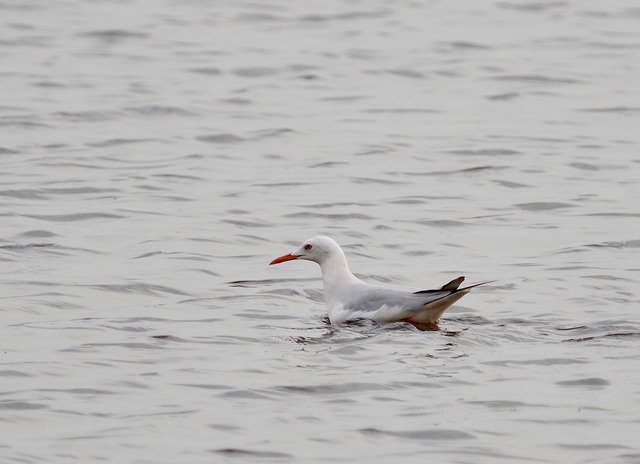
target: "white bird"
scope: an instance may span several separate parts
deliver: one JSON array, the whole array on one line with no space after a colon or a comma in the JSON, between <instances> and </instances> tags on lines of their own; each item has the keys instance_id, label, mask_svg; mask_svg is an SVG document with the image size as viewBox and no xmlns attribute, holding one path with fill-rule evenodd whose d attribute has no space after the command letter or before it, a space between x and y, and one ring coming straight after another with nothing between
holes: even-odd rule
<instances>
[{"instance_id":1,"label":"white bird","mask_svg":"<svg viewBox=\"0 0 640 464\"><path fill-rule=\"evenodd\" d=\"M298 259L313 261L320 265L323 277L325 298L329 319L333 324L362 318L382 322L407 321L419 327L428 327L437 323L444 311L469 292L471 288L487 283L485 282L462 288L458 288L465 276L458 277L437 289L416 291L372 285L364 282L353 275L349 269L345 254L337 243L328 237L317 236L305 241L296 251L279 257L271 261L270 265Z\"/></svg>"}]
</instances>

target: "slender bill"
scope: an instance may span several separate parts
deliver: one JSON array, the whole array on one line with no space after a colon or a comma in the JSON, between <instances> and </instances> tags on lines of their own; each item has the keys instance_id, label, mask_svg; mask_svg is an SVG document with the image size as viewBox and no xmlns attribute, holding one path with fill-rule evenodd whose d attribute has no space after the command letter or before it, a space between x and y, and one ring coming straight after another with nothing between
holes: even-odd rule
<instances>
[{"instance_id":1,"label":"slender bill","mask_svg":"<svg viewBox=\"0 0 640 464\"><path fill-rule=\"evenodd\" d=\"M270 262L270 265L278 264L284 262L292 260L298 259L299 255L293 255L290 253L285 255L284 255L277 258Z\"/></svg>"}]
</instances>

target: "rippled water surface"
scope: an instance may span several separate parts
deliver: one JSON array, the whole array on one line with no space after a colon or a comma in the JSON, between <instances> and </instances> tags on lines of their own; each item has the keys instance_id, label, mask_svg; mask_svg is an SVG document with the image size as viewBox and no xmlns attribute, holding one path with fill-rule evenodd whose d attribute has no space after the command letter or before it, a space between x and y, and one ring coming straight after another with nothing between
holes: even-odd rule
<instances>
[{"instance_id":1,"label":"rippled water surface","mask_svg":"<svg viewBox=\"0 0 640 464\"><path fill-rule=\"evenodd\" d=\"M231 2L130 0L93 2L67 1L0 1L0 135L0 234L2 337L0 353L0 456L3 463L100 462L159 463L238 462L431 462L640 463L640 294L640 91L640 8L636 1L428 2L289 1ZM380 326L367 322L333 327L326 322L319 268L308 261L269 267L268 262L316 234L330 235L344 247L354 272L367 281L419 288L434 288L461 274L470 282L498 280L474 291L446 313L438 330L423 332L403 323Z\"/></svg>"}]
</instances>

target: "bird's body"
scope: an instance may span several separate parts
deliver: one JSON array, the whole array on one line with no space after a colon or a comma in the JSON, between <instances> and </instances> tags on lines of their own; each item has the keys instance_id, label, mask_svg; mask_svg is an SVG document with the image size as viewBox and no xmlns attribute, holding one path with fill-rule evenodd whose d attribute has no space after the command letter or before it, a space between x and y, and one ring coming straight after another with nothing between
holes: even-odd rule
<instances>
[{"instance_id":1,"label":"bird's body","mask_svg":"<svg viewBox=\"0 0 640 464\"><path fill-rule=\"evenodd\" d=\"M337 243L328 237L318 236L306 241L294 252L275 259L269 264L275 264L296 259L303 259L313 261L319 264L322 271L326 306L331 323L338 323L362 318L382 322L408 321L417 325L436 324L445 310L469 292L471 288L480 284L460 289L458 288L465 277L458 277L440 288L432 290L415 291L397 288L391 288L365 283L353 275L349 269L344 253Z\"/></svg>"}]
</instances>

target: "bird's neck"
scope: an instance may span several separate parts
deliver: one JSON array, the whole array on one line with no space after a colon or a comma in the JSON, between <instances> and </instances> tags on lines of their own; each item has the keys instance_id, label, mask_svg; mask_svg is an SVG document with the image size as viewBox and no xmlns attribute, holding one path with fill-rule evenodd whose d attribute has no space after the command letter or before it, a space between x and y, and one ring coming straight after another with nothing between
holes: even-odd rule
<instances>
[{"instance_id":1,"label":"bird's neck","mask_svg":"<svg viewBox=\"0 0 640 464\"><path fill-rule=\"evenodd\" d=\"M345 255L342 253L332 256L321 264L325 294L330 295L339 292L339 289L345 285L358 280L350 271L348 265Z\"/></svg>"}]
</instances>

